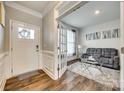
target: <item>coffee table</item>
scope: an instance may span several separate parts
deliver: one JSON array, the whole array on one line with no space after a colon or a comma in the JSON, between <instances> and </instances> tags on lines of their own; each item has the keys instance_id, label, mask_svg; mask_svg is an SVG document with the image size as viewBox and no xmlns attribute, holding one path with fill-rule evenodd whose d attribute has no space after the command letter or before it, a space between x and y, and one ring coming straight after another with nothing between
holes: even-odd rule
<instances>
[{"instance_id":1,"label":"coffee table","mask_svg":"<svg viewBox=\"0 0 124 93\"><path fill-rule=\"evenodd\" d=\"M101 73L102 74L104 75L104 72L102 70L102 64L99 65L97 61L85 59L81 59L81 69L83 69L83 64L84 66L84 70L82 71L86 71L86 70L92 75L91 71L88 69L91 67L98 69Z\"/></svg>"}]
</instances>

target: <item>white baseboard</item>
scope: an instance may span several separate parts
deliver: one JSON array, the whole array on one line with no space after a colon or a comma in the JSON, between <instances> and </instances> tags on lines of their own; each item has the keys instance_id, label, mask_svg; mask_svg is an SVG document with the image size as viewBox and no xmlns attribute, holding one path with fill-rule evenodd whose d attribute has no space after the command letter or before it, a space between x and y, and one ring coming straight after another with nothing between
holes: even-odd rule
<instances>
[{"instance_id":1,"label":"white baseboard","mask_svg":"<svg viewBox=\"0 0 124 93\"><path fill-rule=\"evenodd\" d=\"M55 76L45 68L41 69L50 77L54 80L55 80L59 79Z\"/></svg>"}]
</instances>

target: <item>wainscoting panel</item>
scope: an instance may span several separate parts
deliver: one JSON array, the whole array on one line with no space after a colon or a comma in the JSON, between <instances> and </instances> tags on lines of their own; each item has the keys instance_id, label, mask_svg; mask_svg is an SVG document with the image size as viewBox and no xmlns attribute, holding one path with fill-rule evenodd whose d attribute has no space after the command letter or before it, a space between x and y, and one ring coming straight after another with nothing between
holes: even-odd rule
<instances>
[{"instance_id":1,"label":"wainscoting panel","mask_svg":"<svg viewBox=\"0 0 124 93\"><path fill-rule=\"evenodd\" d=\"M8 54L9 53L3 53L1 54L0 55L0 91L3 90L6 82L6 61L5 60Z\"/></svg>"},{"instance_id":2,"label":"wainscoting panel","mask_svg":"<svg viewBox=\"0 0 124 93\"><path fill-rule=\"evenodd\" d=\"M47 73L52 79L56 79L54 77L54 62L55 64L54 60L55 62L54 58L55 60L54 53L55 52L47 51L43 51L42 54L42 60L43 68L42 66L43 71Z\"/></svg>"}]
</instances>

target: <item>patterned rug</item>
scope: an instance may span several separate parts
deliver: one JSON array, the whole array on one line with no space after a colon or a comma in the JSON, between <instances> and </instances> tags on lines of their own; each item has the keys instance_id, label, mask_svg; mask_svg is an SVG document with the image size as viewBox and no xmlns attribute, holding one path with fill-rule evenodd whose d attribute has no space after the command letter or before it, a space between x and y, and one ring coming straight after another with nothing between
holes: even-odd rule
<instances>
[{"instance_id":1,"label":"patterned rug","mask_svg":"<svg viewBox=\"0 0 124 93\"><path fill-rule=\"evenodd\" d=\"M83 76L93 80L102 84L106 85L110 87L113 87L120 88L120 81L119 83L120 79L120 71L107 68L103 67L101 69L103 71L98 70L100 69L94 68L96 67L94 66L93 65L88 68L88 70L86 69L85 71L85 66L84 65L88 66L90 64L87 64L83 63L81 68L81 64L82 63L78 62L73 64L69 66L68 65L68 70L73 72L76 73L77 73Z\"/></svg>"}]
</instances>

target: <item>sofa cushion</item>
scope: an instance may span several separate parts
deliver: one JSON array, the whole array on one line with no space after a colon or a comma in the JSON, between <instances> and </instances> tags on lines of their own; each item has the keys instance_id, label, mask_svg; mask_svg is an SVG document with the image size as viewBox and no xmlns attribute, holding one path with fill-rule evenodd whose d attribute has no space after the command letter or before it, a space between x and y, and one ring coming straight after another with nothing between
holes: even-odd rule
<instances>
[{"instance_id":1,"label":"sofa cushion","mask_svg":"<svg viewBox=\"0 0 124 93\"><path fill-rule=\"evenodd\" d=\"M95 59L97 57L101 57L102 53L102 49L100 48L96 48L98 49L95 49L94 55Z\"/></svg>"},{"instance_id":2,"label":"sofa cushion","mask_svg":"<svg viewBox=\"0 0 124 93\"><path fill-rule=\"evenodd\" d=\"M111 57L110 49L108 48L103 48L102 51L102 56L105 57L109 57L107 58Z\"/></svg>"},{"instance_id":3,"label":"sofa cushion","mask_svg":"<svg viewBox=\"0 0 124 93\"><path fill-rule=\"evenodd\" d=\"M111 57L117 56L118 55L118 51L115 49L111 49Z\"/></svg>"},{"instance_id":4,"label":"sofa cushion","mask_svg":"<svg viewBox=\"0 0 124 93\"><path fill-rule=\"evenodd\" d=\"M109 58L101 57L99 61L100 65L101 63L106 64L112 65L114 60L111 58Z\"/></svg>"},{"instance_id":5,"label":"sofa cushion","mask_svg":"<svg viewBox=\"0 0 124 93\"><path fill-rule=\"evenodd\" d=\"M94 55L95 51L95 48L88 48L86 52L86 53L90 55Z\"/></svg>"},{"instance_id":6,"label":"sofa cushion","mask_svg":"<svg viewBox=\"0 0 124 93\"><path fill-rule=\"evenodd\" d=\"M102 51L102 56L105 57L111 58L112 57L116 56L118 54L116 49L108 48L103 48Z\"/></svg>"}]
</instances>

